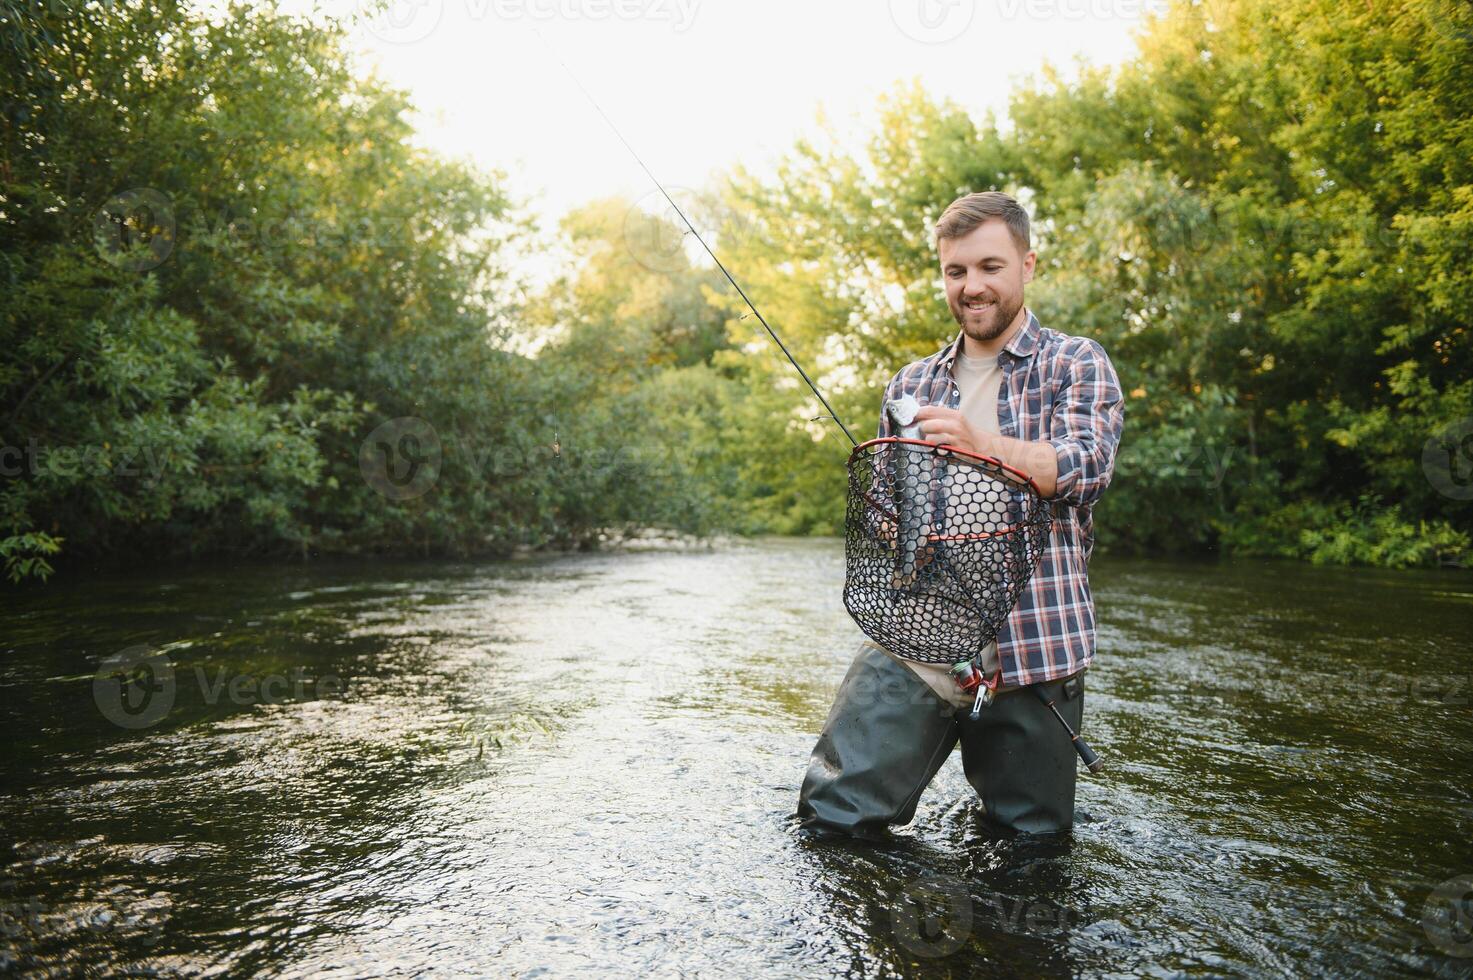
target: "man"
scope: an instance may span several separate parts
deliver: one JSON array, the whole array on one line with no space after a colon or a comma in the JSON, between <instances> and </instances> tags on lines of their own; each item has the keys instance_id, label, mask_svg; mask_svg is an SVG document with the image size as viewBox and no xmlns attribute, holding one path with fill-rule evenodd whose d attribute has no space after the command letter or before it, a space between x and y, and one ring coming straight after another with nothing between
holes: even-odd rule
<instances>
[{"instance_id":1,"label":"man","mask_svg":"<svg viewBox=\"0 0 1473 980\"><path fill-rule=\"evenodd\" d=\"M943 666L905 660L865 640L846 675L811 758L797 812L808 830L867 836L911 821L921 794L959 740L966 777L982 799L987 826L997 832L1057 833L1072 827L1076 769L1073 744L1046 706L1024 689L1041 684L1076 732L1082 721L1084 672L1095 656L1095 620L1086 571L1094 540L1091 508L1111 479L1123 421L1123 401L1114 369L1099 343L1044 328L1022 302L1035 267L1027 212L1007 194L988 192L959 197L942 214L934 229L947 301L961 332L944 349L899 371L886 387L885 402L909 393L924 406L918 416L925 439L990 456L1028 474L1044 496L1056 500L1056 520L1040 564L994 643L982 652L984 673L1001 677L997 697L971 721L971 702ZM879 437L897 434L882 404Z\"/></svg>"}]
</instances>

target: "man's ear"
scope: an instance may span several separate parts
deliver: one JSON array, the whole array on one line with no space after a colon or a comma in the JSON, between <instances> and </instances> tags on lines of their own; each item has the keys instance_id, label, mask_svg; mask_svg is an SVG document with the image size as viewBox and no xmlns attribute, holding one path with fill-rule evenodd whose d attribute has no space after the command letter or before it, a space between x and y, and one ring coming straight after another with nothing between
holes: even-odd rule
<instances>
[{"instance_id":1,"label":"man's ear","mask_svg":"<svg viewBox=\"0 0 1473 980\"><path fill-rule=\"evenodd\" d=\"M1023 267L1023 281L1025 284L1033 281L1036 262L1036 252L1031 250L1025 256Z\"/></svg>"}]
</instances>

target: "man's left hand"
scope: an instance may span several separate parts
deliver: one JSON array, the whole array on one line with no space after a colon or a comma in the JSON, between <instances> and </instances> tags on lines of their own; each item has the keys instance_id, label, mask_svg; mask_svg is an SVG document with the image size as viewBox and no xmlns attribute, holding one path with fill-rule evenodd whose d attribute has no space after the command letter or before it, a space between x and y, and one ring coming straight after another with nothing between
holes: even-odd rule
<instances>
[{"instance_id":1,"label":"man's left hand","mask_svg":"<svg viewBox=\"0 0 1473 980\"><path fill-rule=\"evenodd\" d=\"M946 444L977 455L987 455L985 434L976 432L959 410L938 406L922 406L916 415L914 420L919 423L924 437L927 441Z\"/></svg>"}]
</instances>

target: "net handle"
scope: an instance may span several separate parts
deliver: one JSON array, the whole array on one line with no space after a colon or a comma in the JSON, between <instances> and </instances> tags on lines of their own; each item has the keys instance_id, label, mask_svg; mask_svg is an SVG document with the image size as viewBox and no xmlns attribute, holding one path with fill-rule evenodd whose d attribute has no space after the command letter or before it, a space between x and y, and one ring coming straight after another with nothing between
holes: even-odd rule
<instances>
[{"instance_id":1,"label":"net handle","mask_svg":"<svg viewBox=\"0 0 1473 980\"><path fill-rule=\"evenodd\" d=\"M851 462L869 447L884 444L900 444L920 446L939 451L943 450L949 453L995 466L1027 485L1041 499L1046 499L1037 485L1030 476L996 458L976 453L948 444L935 443L923 440L900 437L881 437L858 444L851 453Z\"/></svg>"}]
</instances>

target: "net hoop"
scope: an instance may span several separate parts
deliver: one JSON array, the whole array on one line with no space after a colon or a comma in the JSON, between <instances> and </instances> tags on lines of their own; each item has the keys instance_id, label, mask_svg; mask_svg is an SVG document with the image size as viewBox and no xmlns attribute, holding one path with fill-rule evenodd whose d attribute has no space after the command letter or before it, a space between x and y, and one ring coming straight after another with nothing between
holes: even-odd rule
<instances>
[{"instance_id":1,"label":"net hoop","mask_svg":"<svg viewBox=\"0 0 1473 980\"><path fill-rule=\"evenodd\" d=\"M857 445L849 457L845 533L846 548L845 607L866 636L896 655L923 662L952 663L972 658L996 637L1035 570L1053 527L1053 509L1030 476L998 460L950 445L902 437L882 437Z\"/></svg>"}]
</instances>

